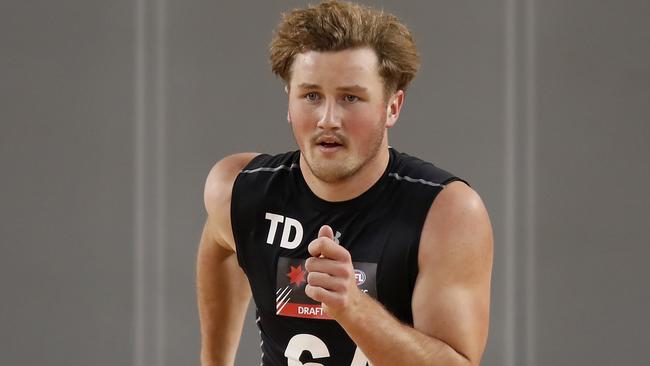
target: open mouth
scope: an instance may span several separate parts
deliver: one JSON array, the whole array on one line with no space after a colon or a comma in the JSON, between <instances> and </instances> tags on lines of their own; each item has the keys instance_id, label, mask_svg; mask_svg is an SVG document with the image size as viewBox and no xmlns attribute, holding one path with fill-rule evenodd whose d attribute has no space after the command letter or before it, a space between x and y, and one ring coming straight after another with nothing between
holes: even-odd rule
<instances>
[{"instance_id":1,"label":"open mouth","mask_svg":"<svg viewBox=\"0 0 650 366\"><path fill-rule=\"evenodd\" d=\"M330 135L323 135L316 139L316 146L317 144L320 148L327 149L332 149L344 146L343 145L341 139L336 136Z\"/></svg>"},{"instance_id":2,"label":"open mouth","mask_svg":"<svg viewBox=\"0 0 650 366\"><path fill-rule=\"evenodd\" d=\"M325 148L333 148L337 147L342 146L342 144L335 142L319 142L318 145Z\"/></svg>"}]
</instances>

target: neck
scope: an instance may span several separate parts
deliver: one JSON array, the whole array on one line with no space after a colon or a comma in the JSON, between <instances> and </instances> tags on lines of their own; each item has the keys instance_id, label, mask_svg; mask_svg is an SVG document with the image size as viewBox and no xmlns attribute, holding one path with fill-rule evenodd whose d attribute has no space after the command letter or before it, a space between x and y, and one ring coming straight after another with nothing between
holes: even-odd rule
<instances>
[{"instance_id":1,"label":"neck","mask_svg":"<svg viewBox=\"0 0 650 366\"><path fill-rule=\"evenodd\" d=\"M325 182L314 176L304 159L302 153L300 159L300 168L308 186L315 195L324 200L332 202L337 202L349 200L359 196L372 187L381 177L387 168L389 160L389 152L387 144L382 144L376 156L369 161L358 171L351 176L341 181L335 182Z\"/></svg>"}]
</instances>

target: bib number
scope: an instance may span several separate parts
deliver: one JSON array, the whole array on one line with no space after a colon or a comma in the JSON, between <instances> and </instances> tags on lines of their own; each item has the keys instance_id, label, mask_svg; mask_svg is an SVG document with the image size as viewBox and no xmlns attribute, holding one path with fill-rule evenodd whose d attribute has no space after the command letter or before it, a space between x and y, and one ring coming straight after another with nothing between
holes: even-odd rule
<instances>
[{"instance_id":1,"label":"bib number","mask_svg":"<svg viewBox=\"0 0 650 366\"><path fill-rule=\"evenodd\" d=\"M331 357L326 344L319 338L310 334L299 334L292 337L288 344L284 354L288 362L288 366L324 366L319 363L311 362L304 364L299 361L299 359L303 351L309 351L314 359ZM357 347L352 361L350 366L372 366L365 355L360 348Z\"/></svg>"}]
</instances>

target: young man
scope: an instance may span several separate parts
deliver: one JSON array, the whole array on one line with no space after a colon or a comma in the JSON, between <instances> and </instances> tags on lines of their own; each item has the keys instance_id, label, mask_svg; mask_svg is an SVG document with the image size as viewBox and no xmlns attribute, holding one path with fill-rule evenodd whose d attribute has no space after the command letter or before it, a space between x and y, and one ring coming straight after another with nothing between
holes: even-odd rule
<instances>
[{"instance_id":1,"label":"young man","mask_svg":"<svg viewBox=\"0 0 650 366\"><path fill-rule=\"evenodd\" d=\"M404 91L418 69L418 54L409 31L392 15L344 2L328 2L286 14L271 44L272 70L285 81L288 98L288 119L300 150L275 156L247 153L226 157L214 166L206 181L205 200L208 217L202 234L197 263L198 297L202 338L201 365L233 365L249 297L255 300L261 337L262 365L479 365L487 341L492 247L491 225L481 199L464 181L431 164L389 148L386 131L396 123L404 100Z\"/></svg>"}]
</instances>

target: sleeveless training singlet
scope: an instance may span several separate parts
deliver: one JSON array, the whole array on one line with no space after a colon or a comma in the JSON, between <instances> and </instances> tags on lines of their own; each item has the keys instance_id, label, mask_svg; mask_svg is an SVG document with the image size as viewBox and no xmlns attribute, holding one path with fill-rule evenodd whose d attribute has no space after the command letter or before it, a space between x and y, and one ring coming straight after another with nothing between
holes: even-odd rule
<instances>
[{"instance_id":1,"label":"sleeveless training singlet","mask_svg":"<svg viewBox=\"0 0 650 366\"><path fill-rule=\"evenodd\" d=\"M300 151L296 151L274 156L260 155L254 158L236 178L232 193L231 218L239 265L247 275L257 310L257 324L261 334L262 364L268 366L289 365L364 366L368 363L366 357L337 322L326 316L319 304L304 294L307 276L304 264L309 255L308 244L315 239L321 226L325 224L332 226L336 241L351 253L357 284L361 290L378 301L400 321L412 325L411 299L418 270L418 249L421 231L428 211L436 195L450 182L460 179L429 163L390 148L389 164L381 178L368 190L356 198L341 202L330 202L319 198L307 186L299 166Z\"/></svg>"}]
</instances>

